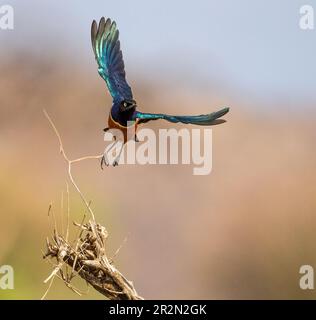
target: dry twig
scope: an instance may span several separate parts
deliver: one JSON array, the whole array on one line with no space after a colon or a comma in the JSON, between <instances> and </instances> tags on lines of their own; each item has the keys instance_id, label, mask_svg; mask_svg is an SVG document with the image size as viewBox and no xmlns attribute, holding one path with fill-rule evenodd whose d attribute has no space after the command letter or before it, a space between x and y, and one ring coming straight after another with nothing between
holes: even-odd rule
<instances>
[{"instance_id":1,"label":"dry twig","mask_svg":"<svg viewBox=\"0 0 316 320\"><path fill-rule=\"evenodd\" d=\"M121 300L125 299L132 300L138 300L142 299L137 293L132 283L125 278L116 268L113 263L113 259L108 259L106 252L106 243L108 236L106 229L95 221L95 216L89 202L88 202L78 186L72 174L72 164L89 159L101 159L103 155L88 156L70 160L64 149L61 137L56 127L46 111L44 109L44 114L50 123L59 141L60 151L68 166L68 176L75 189L79 194L91 217L90 221L84 224L84 218L81 224L74 223L79 229L77 238L71 243L69 241L69 189L67 183L67 222L66 237L58 234L56 223L51 241L47 240L47 252L43 258L53 258L57 260L57 264L50 275L44 282L49 282L49 286L42 299L44 299L51 287L55 277L61 278L70 289L81 295L81 292L70 284L71 280L78 275L107 298L113 300ZM69 272L66 266L70 266L71 270Z\"/></svg>"}]
</instances>

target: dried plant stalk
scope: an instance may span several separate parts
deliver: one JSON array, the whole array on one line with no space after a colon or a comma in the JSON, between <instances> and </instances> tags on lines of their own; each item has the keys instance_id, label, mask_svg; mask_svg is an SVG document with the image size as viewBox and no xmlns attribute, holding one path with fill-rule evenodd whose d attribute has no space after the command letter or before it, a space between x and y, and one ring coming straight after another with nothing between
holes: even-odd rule
<instances>
[{"instance_id":1,"label":"dried plant stalk","mask_svg":"<svg viewBox=\"0 0 316 320\"><path fill-rule=\"evenodd\" d=\"M56 259L57 263L50 275L44 282L50 282L49 286L42 298L43 300L51 288L53 281L56 277L61 278L68 287L79 295L82 293L71 284L73 278L78 275L99 292L109 299L114 300L142 300L143 298L138 295L132 283L125 278L122 273L118 271L114 265L112 259L107 258L106 249L106 242L108 237L108 233L105 228L96 222L94 213L85 197L81 191L72 174L72 164L80 162L89 159L101 159L102 155L82 157L71 161L66 154L63 145L61 137L56 127L46 111L44 109L44 114L50 123L58 139L60 146L60 152L68 165L68 176L71 183L80 196L90 215L91 219L88 223L75 224L80 231L76 240L74 241L75 245L70 243L68 239L69 231L69 190L67 184L67 193L68 197L67 210L67 228L65 237L58 234L56 223L51 240L47 239L47 251L44 255L44 259L49 258Z\"/></svg>"},{"instance_id":2,"label":"dried plant stalk","mask_svg":"<svg viewBox=\"0 0 316 320\"><path fill-rule=\"evenodd\" d=\"M58 263L57 267L53 271L53 276L62 271L61 277L68 285L76 273L85 280L95 289L109 299L114 300L139 300L143 299L137 293L132 283L125 278L115 267L112 261L109 260L106 254L106 241L108 237L108 233L104 227L90 220L88 224L76 224L82 231L76 242L75 246L66 241L63 237L54 232L52 240L47 242L47 252L43 258L56 258ZM65 274L62 267L65 263L72 268L70 274ZM53 278L49 277L47 281Z\"/></svg>"}]
</instances>

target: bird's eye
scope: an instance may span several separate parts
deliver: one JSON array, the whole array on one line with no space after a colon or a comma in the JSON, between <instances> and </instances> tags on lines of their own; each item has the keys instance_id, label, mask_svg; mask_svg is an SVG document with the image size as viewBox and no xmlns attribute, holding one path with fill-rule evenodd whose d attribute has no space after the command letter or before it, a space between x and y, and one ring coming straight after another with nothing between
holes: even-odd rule
<instances>
[{"instance_id":1,"label":"bird's eye","mask_svg":"<svg viewBox=\"0 0 316 320\"><path fill-rule=\"evenodd\" d=\"M124 103L124 107L127 107L127 103L125 101Z\"/></svg>"}]
</instances>

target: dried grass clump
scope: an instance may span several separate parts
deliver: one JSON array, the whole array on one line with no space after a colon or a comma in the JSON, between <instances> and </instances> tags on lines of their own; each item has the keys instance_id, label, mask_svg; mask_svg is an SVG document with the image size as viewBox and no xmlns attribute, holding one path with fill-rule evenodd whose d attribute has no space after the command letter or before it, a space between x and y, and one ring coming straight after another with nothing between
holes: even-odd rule
<instances>
[{"instance_id":1,"label":"dried grass clump","mask_svg":"<svg viewBox=\"0 0 316 320\"><path fill-rule=\"evenodd\" d=\"M82 294L69 283L77 274L95 289L109 299L114 300L138 300L142 299L137 293L132 283L125 278L116 268L113 264L113 259L109 259L106 254L106 242L108 237L108 233L104 227L92 220L87 223L83 224L74 223L79 229L79 234L74 245L70 244L63 236L59 235L55 229L51 241L47 240L47 252L43 258L56 258L58 264L55 268L52 273L44 282L47 282L59 273L60 277L65 283L69 287L77 293ZM71 269L69 270L62 268L66 263Z\"/></svg>"}]
</instances>

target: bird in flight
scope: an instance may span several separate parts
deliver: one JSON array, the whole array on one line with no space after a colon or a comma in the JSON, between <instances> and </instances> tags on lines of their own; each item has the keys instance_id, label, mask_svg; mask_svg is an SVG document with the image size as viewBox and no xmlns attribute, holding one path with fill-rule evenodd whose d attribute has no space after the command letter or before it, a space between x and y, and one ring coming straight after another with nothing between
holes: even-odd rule
<instances>
[{"instance_id":1,"label":"bird in flight","mask_svg":"<svg viewBox=\"0 0 316 320\"><path fill-rule=\"evenodd\" d=\"M137 129L138 125L154 120L162 119L174 123L194 124L195 125L206 126L219 124L225 122L225 120L219 119L229 111L229 108L224 108L218 111L207 114L190 116L178 116L159 113L144 113L137 110L138 108L137 104L133 97L132 91L126 80L126 77L122 52L120 48L119 33L116 23L110 19L106 19L102 17L98 25L94 19L91 28L91 39L93 49L98 66L98 73L105 81L109 91L113 99L113 103L108 118L108 127L103 130L118 129L122 131L124 139L121 149L114 161L113 166L118 165L120 156L125 143L129 140L128 131L132 126L135 133ZM101 166L109 164L107 157L107 153L113 148L117 141L115 141L106 149L101 162ZM136 133L133 138L137 141Z\"/></svg>"}]
</instances>

